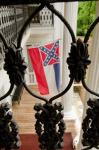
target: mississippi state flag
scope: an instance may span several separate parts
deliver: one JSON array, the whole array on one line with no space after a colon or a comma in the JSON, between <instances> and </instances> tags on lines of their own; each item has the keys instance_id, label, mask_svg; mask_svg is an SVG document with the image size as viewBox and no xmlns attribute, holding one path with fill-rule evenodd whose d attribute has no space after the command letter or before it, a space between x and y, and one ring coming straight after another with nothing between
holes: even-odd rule
<instances>
[{"instance_id":1,"label":"mississippi state flag","mask_svg":"<svg viewBox=\"0 0 99 150\"><path fill-rule=\"evenodd\" d=\"M36 78L38 85L38 89L39 87L40 94L44 95L49 94L49 89L45 74L44 67L47 67L49 65L53 65L54 72L55 76L56 85L58 92L60 89L60 66L59 49L59 40L57 40L57 41L43 46L32 48L30 48L28 49L30 58L31 60L32 66L35 73Z\"/></svg>"}]
</instances>

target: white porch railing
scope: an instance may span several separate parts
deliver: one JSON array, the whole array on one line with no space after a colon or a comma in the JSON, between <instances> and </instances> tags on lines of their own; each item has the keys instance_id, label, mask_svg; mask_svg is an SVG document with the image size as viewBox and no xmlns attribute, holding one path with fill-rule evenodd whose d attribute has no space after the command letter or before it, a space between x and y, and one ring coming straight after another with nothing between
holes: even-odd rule
<instances>
[{"instance_id":1,"label":"white porch railing","mask_svg":"<svg viewBox=\"0 0 99 150\"><path fill-rule=\"evenodd\" d=\"M35 16L32 20L31 23L31 25L35 26L34 25L38 26L36 25L45 26L52 26L53 24L53 13L45 7L46 8L44 8L36 15ZM28 9L28 14L30 17L30 15L33 11L34 10L39 6L37 5L33 6L29 6Z\"/></svg>"}]
</instances>

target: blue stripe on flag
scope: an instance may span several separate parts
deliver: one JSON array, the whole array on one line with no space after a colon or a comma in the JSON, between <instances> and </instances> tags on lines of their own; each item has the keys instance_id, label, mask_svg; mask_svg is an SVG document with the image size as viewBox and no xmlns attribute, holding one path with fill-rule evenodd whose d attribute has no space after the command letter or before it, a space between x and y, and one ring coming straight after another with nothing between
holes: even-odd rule
<instances>
[{"instance_id":1,"label":"blue stripe on flag","mask_svg":"<svg viewBox=\"0 0 99 150\"><path fill-rule=\"evenodd\" d=\"M60 91L60 63L58 63L54 64L55 79L56 81L57 90Z\"/></svg>"}]
</instances>

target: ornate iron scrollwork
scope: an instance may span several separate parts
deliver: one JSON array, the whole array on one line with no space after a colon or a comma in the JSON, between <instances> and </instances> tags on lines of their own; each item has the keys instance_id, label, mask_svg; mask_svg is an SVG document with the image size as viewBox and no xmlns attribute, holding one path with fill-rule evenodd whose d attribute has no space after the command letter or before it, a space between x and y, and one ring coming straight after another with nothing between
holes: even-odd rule
<instances>
[{"instance_id":1,"label":"ornate iron scrollwork","mask_svg":"<svg viewBox=\"0 0 99 150\"><path fill-rule=\"evenodd\" d=\"M60 97L66 93L70 88L71 87L74 80L78 82L80 82L81 81L86 90L92 94L98 96L99 98L99 94L95 92L88 88L85 82L85 78L87 66L92 62L89 59L88 51L88 47L87 43L91 32L99 21L99 16L91 26L88 31L83 42L80 39L76 41L76 38L72 29L68 22L65 19L50 3L51 2L55 2L57 1L47 0L41 1L39 0L40 4L38 7L31 15L27 20L19 33L17 41L17 45L13 48L8 46L5 40L2 35L0 33L0 37L4 44L5 48L5 63L4 68L7 72L9 76L11 84L10 88L6 94L0 98L0 100L4 99L5 98L10 94L13 89L14 85L18 86L22 83L25 88L30 94L36 98L45 102L44 104L36 104L34 108L37 112L36 111L35 117L37 120L35 127L37 133L39 137L40 144L40 148L43 150L52 150L61 149L63 145L63 137L65 129L65 127L63 119L63 113L62 115L63 108L61 104L59 103L52 103L54 100ZM32 92L28 87L25 82L24 77L26 66L23 59L21 55L22 51L21 50L21 43L24 32L26 28L36 14L45 7L45 6L57 16L64 24L67 28L70 34L72 39L71 50L67 59L67 62L69 66L70 74L70 80L66 88L60 93L52 97L48 100L44 97L39 96ZM91 107L87 112L88 117L85 119L83 124L84 134L83 136L84 138L83 142L84 146L88 146L88 144L94 147L98 147L99 143L97 136L98 128L97 126L91 126L94 121L95 121L97 114L98 110L97 111L96 107L98 108L98 101L96 106L96 103L89 101L88 105ZM14 137L13 136L13 140L17 133L17 129L14 125L16 124L12 123L11 129L12 129ZM90 127L92 127L95 132L95 136L92 136L97 139L93 142L93 138L89 139L89 135L93 135L93 132ZM6 118L5 122L7 121L9 117L13 117L9 114ZM8 141L9 144L9 150L10 149L14 147L10 147L12 143ZM6 116L3 116L3 120L4 118ZM18 5L19 1L18 2L16 1ZM63 1L67 1L69 0L65 0ZM92 117L91 119L91 115L93 115Z\"/></svg>"},{"instance_id":2,"label":"ornate iron scrollwork","mask_svg":"<svg viewBox=\"0 0 99 150\"><path fill-rule=\"evenodd\" d=\"M87 66L92 62L87 58L89 58L88 51L88 44L84 43L83 43L81 39L78 39L76 43L72 43L71 46L71 50L69 54L69 58L68 56L67 61L68 67L70 71L70 78L74 78L76 82L80 82L81 80L85 78Z\"/></svg>"},{"instance_id":3,"label":"ornate iron scrollwork","mask_svg":"<svg viewBox=\"0 0 99 150\"><path fill-rule=\"evenodd\" d=\"M22 49L18 49L15 47L11 48L13 47L9 47L9 48L5 50L5 57L4 62L5 60L4 69L5 71L6 69L8 76L9 74L10 83L12 83L16 85L17 86L18 86L22 83L22 79L23 77L24 79L24 76L26 68L27 68L23 58L22 57ZM20 77L20 73L21 75ZM21 76L22 76L22 77L21 79Z\"/></svg>"},{"instance_id":4,"label":"ornate iron scrollwork","mask_svg":"<svg viewBox=\"0 0 99 150\"><path fill-rule=\"evenodd\" d=\"M12 116L12 111L11 113L10 107L8 103L3 103L2 105L1 103L0 110L0 149L3 148L5 148L5 150L18 149L19 149L21 144L20 142L20 138L18 134L18 132L19 132L17 123L15 122Z\"/></svg>"},{"instance_id":5,"label":"ornate iron scrollwork","mask_svg":"<svg viewBox=\"0 0 99 150\"><path fill-rule=\"evenodd\" d=\"M83 120L82 127L84 134L83 132L83 136L82 143L85 148L82 150L88 150L92 148L94 148L99 149L99 116L98 118L99 114L99 99L92 99L94 100L89 99L88 103L87 101L88 107L88 109L87 110L85 119Z\"/></svg>"},{"instance_id":6,"label":"ornate iron scrollwork","mask_svg":"<svg viewBox=\"0 0 99 150\"><path fill-rule=\"evenodd\" d=\"M40 143L39 147L42 149L50 150L53 149L53 150L60 149L63 147L63 139L65 128L65 124L63 120L63 115L62 110L63 112L63 107L61 103L57 103L53 104L48 102L49 103L41 104L40 103L35 105L34 108L37 112L35 115L35 117L37 120L35 126L36 132L38 135Z\"/></svg>"}]
</instances>

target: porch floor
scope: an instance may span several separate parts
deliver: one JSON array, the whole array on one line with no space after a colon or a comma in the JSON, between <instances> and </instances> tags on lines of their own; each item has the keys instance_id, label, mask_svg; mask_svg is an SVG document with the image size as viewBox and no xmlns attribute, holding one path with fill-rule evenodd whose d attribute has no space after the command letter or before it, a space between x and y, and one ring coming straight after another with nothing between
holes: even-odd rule
<instances>
[{"instance_id":1,"label":"porch floor","mask_svg":"<svg viewBox=\"0 0 99 150\"><path fill-rule=\"evenodd\" d=\"M22 134L31 133L35 133L35 120L36 122L34 115L35 117L35 112L33 108L35 104L35 103L39 103L39 100L35 98L34 98L29 94L28 94L26 90L23 90L23 92L21 100L19 104L18 103L14 103L12 108L13 110L13 114L15 119L18 123L20 132ZM78 133L79 135L80 129L80 122L82 114L82 104L79 96L78 93L74 93L74 97L73 104L75 106L76 114L77 117L74 119L70 120L70 119L65 121L66 125L66 132L71 132L73 137L74 138ZM38 89L35 87L30 87L31 89L36 90Z\"/></svg>"}]
</instances>

